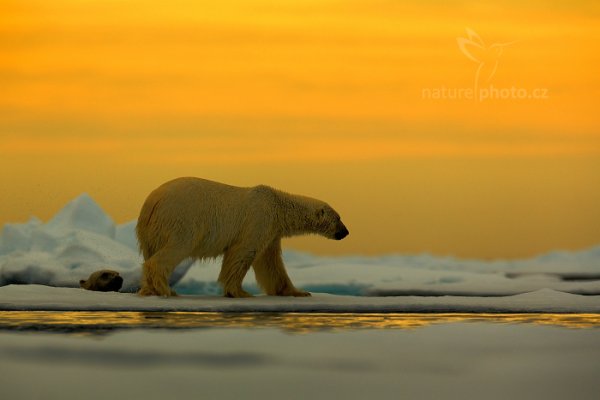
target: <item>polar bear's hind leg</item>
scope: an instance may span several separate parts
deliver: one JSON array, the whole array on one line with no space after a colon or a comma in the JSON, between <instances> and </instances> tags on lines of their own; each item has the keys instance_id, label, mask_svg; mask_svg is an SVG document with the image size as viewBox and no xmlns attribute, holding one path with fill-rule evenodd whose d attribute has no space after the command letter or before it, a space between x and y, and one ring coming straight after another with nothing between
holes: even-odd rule
<instances>
[{"instance_id":1,"label":"polar bear's hind leg","mask_svg":"<svg viewBox=\"0 0 600 400\"><path fill-rule=\"evenodd\" d=\"M179 263L189 256L189 252L184 248L173 246L165 246L144 262L143 266L141 288L138 294L145 296L154 295L167 297L177 295L169 286L169 279L172 273Z\"/></svg>"}]
</instances>

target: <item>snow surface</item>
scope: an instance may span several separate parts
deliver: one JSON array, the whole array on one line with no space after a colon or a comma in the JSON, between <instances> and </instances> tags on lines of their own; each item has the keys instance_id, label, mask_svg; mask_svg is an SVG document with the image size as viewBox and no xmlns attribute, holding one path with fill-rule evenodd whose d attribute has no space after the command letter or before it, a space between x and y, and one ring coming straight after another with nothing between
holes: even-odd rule
<instances>
[{"instance_id":1,"label":"snow surface","mask_svg":"<svg viewBox=\"0 0 600 400\"><path fill-rule=\"evenodd\" d=\"M289 273L296 286L315 292L361 296L420 295L498 296L531 292L545 288L576 294L600 294L600 245L586 250L576 252L556 251L530 259L483 261L434 256L428 254L406 255L325 257L291 251L284 251L284 258ZM108 268L119 271L124 278L123 291L132 292L138 289L142 260L137 251L135 220L118 226L88 195L83 194L68 204L46 224L34 217L26 223L5 224L0 239L0 286L11 284L40 284L52 286L77 287L80 279L86 279L92 271ZM216 282L221 262L216 260L192 263L187 259L177 269L171 280L179 294L219 295L222 291ZM245 280L245 288L252 293L259 293L252 271Z\"/></svg>"},{"instance_id":2,"label":"snow surface","mask_svg":"<svg viewBox=\"0 0 600 400\"><path fill-rule=\"evenodd\" d=\"M454 323L431 325L416 329L368 329L292 334L269 328L237 329L157 330L130 330L99 337L16 332L0 332L0 384L3 399L161 399L170 398L193 399L369 399L462 399L510 400L597 399L600 391L600 343L598 329L570 329L525 324Z\"/></svg>"},{"instance_id":3,"label":"snow surface","mask_svg":"<svg viewBox=\"0 0 600 400\"><path fill-rule=\"evenodd\" d=\"M500 297L478 297L444 296L432 297L412 296L390 297L367 297L343 296L315 293L312 297L304 298L269 296L258 296L251 298L238 299L210 296L182 296L171 298L149 297L141 297L131 293L104 293L71 288L58 288L36 285L10 285L0 288L0 310L124 311L180 311L225 312L422 312L529 312L564 313L568 312L589 313L600 313L600 296L590 296L576 295L546 289L524 294Z\"/></svg>"},{"instance_id":4,"label":"snow surface","mask_svg":"<svg viewBox=\"0 0 600 400\"><path fill-rule=\"evenodd\" d=\"M0 237L0 286L14 283L23 284L27 283L66 287L79 287L79 279L87 279L92 272L102 269L111 269L119 271L124 280L122 291L135 291L139 286L142 259L138 253L135 235L135 223L129 223L116 226L111 218L85 193L70 202L46 224L34 217L25 223L5 224ZM192 263L187 259L176 269L171 283L176 283L185 273Z\"/></svg>"},{"instance_id":5,"label":"snow surface","mask_svg":"<svg viewBox=\"0 0 600 400\"><path fill-rule=\"evenodd\" d=\"M391 255L376 257L353 256L325 257L290 251L284 251L285 264L291 278L295 285L309 291L335 294L377 296L408 295L439 295L492 296L519 294L547 288L575 294L600 295L600 246L585 251L575 252L557 252L526 260L501 260L491 261L463 260L451 257L442 257L425 254L419 255ZM195 264L174 288L180 293L215 295L221 293L216 281L220 267L220 260ZM251 271L244 282L247 290L253 293L259 292Z\"/></svg>"}]
</instances>

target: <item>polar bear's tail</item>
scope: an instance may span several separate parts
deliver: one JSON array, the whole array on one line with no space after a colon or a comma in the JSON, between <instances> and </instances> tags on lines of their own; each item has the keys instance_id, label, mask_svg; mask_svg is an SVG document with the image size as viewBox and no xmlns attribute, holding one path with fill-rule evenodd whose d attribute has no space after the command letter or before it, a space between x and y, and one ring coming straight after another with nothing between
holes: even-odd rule
<instances>
[{"instance_id":1,"label":"polar bear's tail","mask_svg":"<svg viewBox=\"0 0 600 400\"><path fill-rule=\"evenodd\" d=\"M156 242L157 235L153 235L153 224L152 218L160 202L160 201L153 199L151 195L145 202L138 218L136 229L136 233L138 240L139 251L143 256L146 261L160 248Z\"/></svg>"}]
</instances>

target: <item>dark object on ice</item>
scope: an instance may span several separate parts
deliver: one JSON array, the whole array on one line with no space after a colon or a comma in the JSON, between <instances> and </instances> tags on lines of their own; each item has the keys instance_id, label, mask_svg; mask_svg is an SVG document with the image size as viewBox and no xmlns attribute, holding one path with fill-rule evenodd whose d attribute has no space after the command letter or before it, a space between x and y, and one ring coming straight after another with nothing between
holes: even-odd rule
<instances>
[{"instance_id":1,"label":"dark object on ice","mask_svg":"<svg viewBox=\"0 0 600 400\"><path fill-rule=\"evenodd\" d=\"M514 279L533 276L544 276L557 278L563 281L571 281L575 282L580 281L591 281L600 280L600 274L595 273L577 272L570 273L550 272L509 272L504 275L510 279Z\"/></svg>"},{"instance_id":2,"label":"dark object on ice","mask_svg":"<svg viewBox=\"0 0 600 400\"><path fill-rule=\"evenodd\" d=\"M93 272L87 280L80 280L80 287L88 290L99 291L105 292L114 291L118 292L121 288L123 283L123 279L117 271L109 270L102 270Z\"/></svg>"}]
</instances>

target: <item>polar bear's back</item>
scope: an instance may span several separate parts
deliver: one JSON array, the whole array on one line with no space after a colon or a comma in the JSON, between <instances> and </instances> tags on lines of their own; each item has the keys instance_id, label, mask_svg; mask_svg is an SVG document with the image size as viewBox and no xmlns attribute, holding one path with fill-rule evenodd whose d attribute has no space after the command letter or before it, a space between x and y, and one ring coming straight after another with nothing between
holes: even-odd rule
<instances>
[{"instance_id":1,"label":"polar bear's back","mask_svg":"<svg viewBox=\"0 0 600 400\"><path fill-rule=\"evenodd\" d=\"M239 232L239 226L248 213L252 197L251 188L237 187L199 178L185 177L167 182L150 193L141 210L136 229L141 252L146 260L166 244L178 244L192 248L190 255L198 258L215 257L221 254L235 239Z\"/></svg>"}]
</instances>

